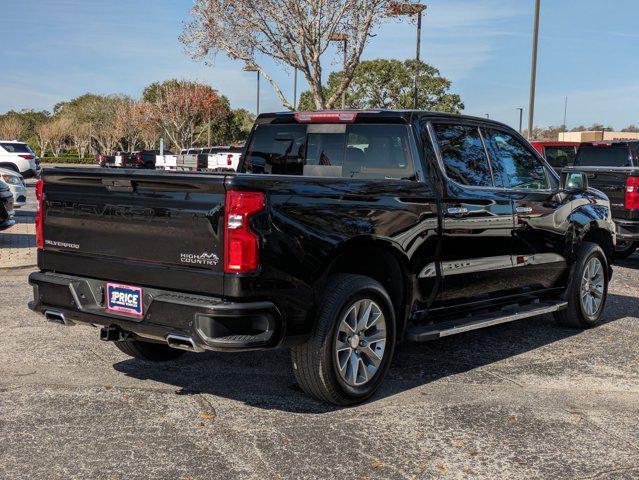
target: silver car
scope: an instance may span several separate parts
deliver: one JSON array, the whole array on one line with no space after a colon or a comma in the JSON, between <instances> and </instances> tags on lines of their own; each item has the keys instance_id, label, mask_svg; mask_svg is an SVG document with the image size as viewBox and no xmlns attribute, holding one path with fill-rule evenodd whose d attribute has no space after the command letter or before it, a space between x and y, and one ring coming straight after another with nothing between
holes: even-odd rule
<instances>
[{"instance_id":1,"label":"silver car","mask_svg":"<svg viewBox=\"0 0 639 480\"><path fill-rule=\"evenodd\" d=\"M27 193L27 189L22 175L12 170L8 169L0 168L0 179L8 185L14 197L14 208L18 208L24 206L26 203Z\"/></svg>"}]
</instances>

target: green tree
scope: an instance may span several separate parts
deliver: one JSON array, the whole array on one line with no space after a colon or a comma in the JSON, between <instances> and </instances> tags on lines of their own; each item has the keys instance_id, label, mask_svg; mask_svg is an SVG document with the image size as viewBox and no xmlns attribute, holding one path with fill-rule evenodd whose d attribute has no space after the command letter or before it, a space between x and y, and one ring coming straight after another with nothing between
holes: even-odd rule
<instances>
[{"instance_id":1,"label":"green tree","mask_svg":"<svg viewBox=\"0 0 639 480\"><path fill-rule=\"evenodd\" d=\"M352 81L346 93L346 106L350 108L412 109L416 60L377 59L362 62L356 67ZM420 61L419 66L419 91L417 109L454 113L458 113L465 108L459 95L449 92L451 85L451 81L441 76L439 70L432 66ZM325 96L331 96L341 82L342 71L329 74ZM315 104L313 97L308 90L301 94L299 105L299 109L313 109Z\"/></svg>"}]
</instances>

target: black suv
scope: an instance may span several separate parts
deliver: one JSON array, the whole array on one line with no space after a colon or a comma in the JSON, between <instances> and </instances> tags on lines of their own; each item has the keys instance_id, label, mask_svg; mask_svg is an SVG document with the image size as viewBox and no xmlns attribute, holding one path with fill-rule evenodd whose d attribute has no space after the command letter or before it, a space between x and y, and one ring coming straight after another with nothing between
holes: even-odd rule
<instances>
[{"instance_id":1,"label":"black suv","mask_svg":"<svg viewBox=\"0 0 639 480\"><path fill-rule=\"evenodd\" d=\"M41 187L39 271L29 277L35 291L30 307L56 323L102 325L101 336L131 356L153 360L172 360L187 351L234 351L290 347L296 380L308 394L335 404L353 404L374 394L389 367L399 339L420 342L551 312L561 325L584 328L598 324L605 305L615 239L609 201L603 193L588 188L587 176L574 171L561 180L525 139L508 126L485 119L428 112L404 111L321 111L259 115L237 172L210 173L58 168L45 170Z\"/></svg>"}]
</instances>

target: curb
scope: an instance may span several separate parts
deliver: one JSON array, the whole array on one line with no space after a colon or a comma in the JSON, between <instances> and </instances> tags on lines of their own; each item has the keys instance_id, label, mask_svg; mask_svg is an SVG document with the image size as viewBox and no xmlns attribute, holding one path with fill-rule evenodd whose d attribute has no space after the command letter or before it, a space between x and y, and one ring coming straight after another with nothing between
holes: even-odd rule
<instances>
[{"instance_id":1,"label":"curb","mask_svg":"<svg viewBox=\"0 0 639 480\"><path fill-rule=\"evenodd\" d=\"M31 264L29 265L22 265L10 267L0 267L0 272L12 271L16 271L26 269L30 269L37 268L37 264Z\"/></svg>"}]
</instances>

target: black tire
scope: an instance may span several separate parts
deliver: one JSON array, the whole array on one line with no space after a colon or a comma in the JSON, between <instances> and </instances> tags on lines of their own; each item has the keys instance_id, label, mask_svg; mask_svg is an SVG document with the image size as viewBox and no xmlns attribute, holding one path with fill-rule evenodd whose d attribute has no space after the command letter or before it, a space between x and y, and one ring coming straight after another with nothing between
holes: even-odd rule
<instances>
[{"instance_id":1,"label":"black tire","mask_svg":"<svg viewBox=\"0 0 639 480\"><path fill-rule=\"evenodd\" d=\"M155 165L152 163L149 162L144 165L144 169L155 169Z\"/></svg>"},{"instance_id":2,"label":"black tire","mask_svg":"<svg viewBox=\"0 0 639 480\"><path fill-rule=\"evenodd\" d=\"M609 273L608 263L605 254L599 245L591 242L583 242L574 265L569 284L565 294L568 303L567 308L554 313L555 319L559 325L574 328L590 328L594 326L599 322L604 309L608 291ZM600 305L594 315L589 315L582 304L581 297L581 292L582 280L586 266L593 257L598 258L603 268L603 294Z\"/></svg>"},{"instance_id":3,"label":"black tire","mask_svg":"<svg viewBox=\"0 0 639 480\"><path fill-rule=\"evenodd\" d=\"M153 362L160 362L174 360L180 357L186 353L186 351L172 348L167 345L158 343L147 342L139 340L123 340L114 342L115 346L124 353L132 357Z\"/></svg>"},{"instance_id":4,"label":"black tire","mask_svg":"<svg viewBox=\"0 0 639 480\"><path fill-rule=\"evenodd\" d=\"M351 274L336 274L329 278L320 300L314 329L307 343L291 348L291 355L295 377L300 387L308 394L324 402L342 406L355 404L365 400L375 393L387 372L392 360L396 341L396 323L392 303L387 293L381 284L369 277ZM365 384L356 387L348 385L338 372L335 343L340 323L349 308L359 300L373 300L380 308L386 324L386 340L381 362L375 374Z\"/></svg>"},{"instance_id":5,"label":"black tire","mask_svg":"<svg viewBox=\"0 0 639 480\"><path fill-rule=\"evenodd\" d=\"M614 251L613 258L618 259L626 259L635 253L637 247L637 243L628 242L628 245Z\"/></svg>"}]
</instances>

